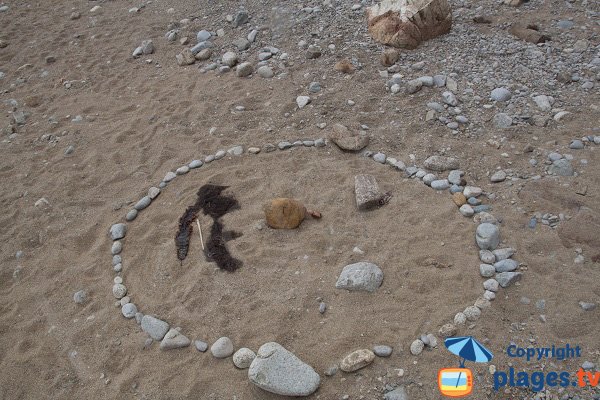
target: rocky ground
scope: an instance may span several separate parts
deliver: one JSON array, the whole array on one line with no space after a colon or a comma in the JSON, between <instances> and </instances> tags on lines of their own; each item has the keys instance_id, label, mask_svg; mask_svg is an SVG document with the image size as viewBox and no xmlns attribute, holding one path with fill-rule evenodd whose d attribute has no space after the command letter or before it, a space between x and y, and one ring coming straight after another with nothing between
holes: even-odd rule
<instances>
[{"instance_id":1,"label":"rocky ground","mask_svg":"<svg viewBox=\"0 0 600 400\"><path fill-rule=\"evenodd\" d=\"M369 38L364 12L371 2L229 1L15 1L0 2L0 56L2 205L1 231L0 398L137 398L276 399L248 381L248 373L213 355L229 355L244 345L256 353L265 342L278 342L316 370L321 386L311 399L378 399L385 398L438 399L437 370L457 365L457 359L444 349L439 329L483 292L478 249L473 238L482 211L493 214L502 230L502 247L515 247L521 281L500 291L478 319L464 323L458 332L484 342L496 356L490 364L475 366L475 398L547 399L600 398L598 388L548 388L540 393L518 388L493 389L493 370L559 371L597 370L600 360L599 318L600 240L600 2L531 0L516 8L499 1L451 1L454 21L452 31L411 51L392 52ZM260 155L237 162L235 150L207 172L211 180L236 186L242 204L258 203L226 221L244 227L245 241L231 247L252 266L228 276L205 264L186 275L172 253L174 225L200 183L177 179L129 232L123 249L140 268L118 274L106 260L113 244L106 232L170 171L236 145L262 148ZM309 225L297 236L272 234L262 224L259 204L264 194L302 197L324 213L323 226ZM363 260L363 251L387 276L374 296L348 302L335 293L335 281L344 265ZM144 332L126 316L135 317L134 307L114 308L123 278L139 308L181 325L195 346L164 352L149 337L165 327L147 317ZM329 137L336 123L369 136L368 152L350 156L335 147L267 151L264 145ZM371 216L356 219L351 188L358 173L371 173L394 197ZM468 184L483 191L458 210L446 189L448 173L424 167L431 155L456 158ZM511 342L521 347L581 345L583 355L577 359L528 361L505 356ZM359 349L374 349L378 357L362 370L344 373L345 356ZM525 42L508 31L516 23L534 25L551 40L538 44ZM391 156L404 167L382 169ZM234 360L244 366L250 353L244 350ZM183 343L171 329L171 343ZM440 190L433 192L418 180Z\"/></svg>"}]
</instances>

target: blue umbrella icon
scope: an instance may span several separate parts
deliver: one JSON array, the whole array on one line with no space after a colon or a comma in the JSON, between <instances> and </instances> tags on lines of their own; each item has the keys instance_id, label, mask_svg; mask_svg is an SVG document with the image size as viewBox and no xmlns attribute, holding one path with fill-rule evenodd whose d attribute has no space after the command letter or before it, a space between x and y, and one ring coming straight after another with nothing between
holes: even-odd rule
<instances>
[{"instance_id":1,"label":"blue umbrella icon","mask_svg":"<svg viewBox=\"0 0 600 400\"><path fill-rule=\"evenodd\" d=\"M445 339L445 345L450 352L462 358L460 367L464 369L464 363L466 360L483 363L488 362L493 358L493 354L480 343L469 335L468 337L454 337Z\"/></svg>"}]
</instances>

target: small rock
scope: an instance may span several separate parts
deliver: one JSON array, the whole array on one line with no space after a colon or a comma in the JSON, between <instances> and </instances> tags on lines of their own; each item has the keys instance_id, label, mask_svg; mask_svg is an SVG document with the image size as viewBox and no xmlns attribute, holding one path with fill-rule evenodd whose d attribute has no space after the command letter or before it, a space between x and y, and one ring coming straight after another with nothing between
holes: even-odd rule
<instances>
[{"instance_id":1,"label":"small rock","mask_svg":"<svg viewBox=\"0 0 600 400\"><path fill-rule=\"evenodd\" d=\"M110 231L110 233L112 240L117 240L122 238L125 237L127 229L126 225L122 223L118 223L111 226Z\"/></svg>"},{"instance_id":2,"label":"small rock","mask_svg":"<svg viewBox=\"0 0 600 400\"><path fill-rule=\"evenodd\" d=\"M504 88L497 88L493 90L492 90L491 94L490 98L494 101L505 102L511 99L512 95L510 91L508 89Z\"/></svg>"},{"instance_id":3,"label":"small rock","mask_svg":"<svg viewBox=\"0 0 600 400\"><path fill-rule=\"evenodd\" d=\"M135 220L136 216L137 218L138 211L134 209L131 209L126 215L126 221L130 222L131 221Z\"/></svg>"},{"instance_id":4,"label":"small rock","mask_svg":"<svg viewBox=\"0 0 600 400\"><path fill-rule=\"evenodd\" d=\"M114 296L116 299L120 299L124 297L125 296L127 292L127 288L122 284L114 284L113 287L112 291Z\"/></svg>"},{"instance_id":5,"label":"small rock","mask_svg":"<svg viewBox=\"0 0 600 400\"><path fill-rule=\"evenodd\" d=\"M487 250L480 250L479 252L480 260L484 263L489 264L493 264L497 259L495 255L491 251Z\"/></svg>"},{"instance_id":6,"label":"small rock","mask_svg":"<svg viewBox=\"0 0 600 400\"><path fill-rule=\"evenodd\" d=\"M176 60L178 65L181 66L191 65L195 63L196 59L194 55L191 51L190 49L184 49L182 52L176 55Z\"/></svg>"},{"instance_id":7,"label":"small rock","mask_svg":"<svg viewBox=\"0 0 600 400\"><path fill-rule=\"evenodd\" d=\"M114 241L111 247L111 254L113 255L117 255L121 253L123 245L122 246L122 242L117 240L118 241Z\"/></svg>"},{"instance_id":8,"label":"small rock","mask_svg":"<svg viewBox=\"0 0 600 400\"><path fill-rule=\"evenodd\" d=\"M383 277L383 272L377 265L367 262L358 262L344 267L336 283L336 288L341 289L345 289L351 291L364 291L373 292L382 285Z\"/></svg>"},{"instance_id":9,"label":"small rock","mask_svg":"<svg viewBox=\"0 0 600 400\"><path fill-rule=\"evenodd\" d=\"M196 38L197 38L197 42L204 42L210 39L212 35L211 34L210 32L205 30L202 30L198 32Z\"/></svg>"},{"instance_id":10,"label":"small rock","mask_svg":"<svg viewBox=\"0 0 600 400\"><path fill-rule=\"evenodd\" d=\"M561 176L573 176L574 172L573 168L569 160L565 159L560 159L554 161L548 170L551 174Z\"/></svg>"},{"instance_id":11,"label":"small rock","mask_svg":"<svg viewBox=\"0 0 600 400\"><path fill-rule=\"evenodd\" d=\"M234 353L234 347L232 341L227 337L221 337L211 346L210 350L214 357L219 358L226 358L230 356Z\"/></svg>"},{"instance_id":12,"label":"small rock","mask_svg":"<svg viewBox=\"0 0 600 400\"><path fill-rule=\"evenodd\" d=\"M385 164L386 159L386 155L382 153L379 152L374 155L373 156L373 160L379 163L384 164Z\"/></svg>"},{"instance_id":13,"label":"small rock","mask_svg":"<svg viewBox=\"0 0 600 400\"><path fill-rule=\"evenodd\" d=\"M408 394L403 386L401 386L389 392L387 392L384 396L384 400L409 400Z\"/></svg>"},{"instance_id":14,"label":"small rock","mask_svg":"<svg viewBox=\"0 0 600 400\"><path fill-rule=\"evenodd\" d=\"M517 269L519 265L517 261L510 259L505 259L497 262L493 265L497 273L513 271Z\"/></svg>"},{"instance_id":15,"label":"small rock","mask_svg":"<svg viewBox=\"0 0 600 400\"><path fill-rule=\"evenodd\" d=\"M422 353L423 350L425 345L424 344L422 340L418 339L417 339L411 343L410 347L410 351L413 355L417 356Z\"/></svg>"},{"instance_id":16,"label":"small rock","mask_svg":"<svg viewBox=\"0 0 600 400\"><path fill-rule=\"evenodd\" d=\"M260 77L268 79L273 77L274 76L274 72L273 71L270 67L266 66L262 66L258 68L257 73Z\"/></svg>"},{"instance_id":17,"label":"small rock","mask_svg":"<svg viewBox=\"0 0 600 400\"><path fill-rule=\"evenodd\" d=\"M446 91L447 92L443 92L442 95L443 102L453 107L458 105L458 101L456 97L452 92Z\"/></svg>"},{"instance_id":18,"label":"small rock","mask_svg":"<svg viewBox=\"0 0 600 400\"><path fill-rule=\"evenodd\" d=\"M574 140L570 143L569 148L572 149L577 149L575 150L583 149L584 147L584 143L580 140Z\"/></svg>"},{"instance_id":19,"label":"small rock","mask_svg":"<svg viewBox=\"0 0 600 400\"><path fill-rule=\"evenodd\" d=\"M597 303L580 301L579 304L581 308L585 311L591 311L595 309L598 306L595 304Z\"/></svg>"},{"instance_id":20,"label":"small rock","mask_svg":"<svg viewBox=\"0 0 600 400\"><path fill-rule=\"evenodd\" d=\"M499 128L508 128L512 125L513 121L512 117L505 113L499 113L494 116L494 124Z\"/></svg>"},{"instance_id":21,"label":"small rock","mask_svg":"<svg viewBox=\"0 0 600 400\"><path fill-rule=\"evenodd\" d=\"M311 98L308 96L299 96L296 98L296 102L299 108L301 109L311 102Z\"/></svg>"},{"instance_id":22,"label":"small rock","mask_svg":"<svg viewBox=\"0 0 600 400\"><path fill-rule=\"evenodd\" d=\"M495 275L496 271L494 266L489 264L480 264L480 273L482 277L490 278Z\"/></svg>"},{"instance_id":23,"label":"small rock","mask_svg":"<svg viewBox=\"0 0 600 400\"><path fill-rule=\"evenodd\" d=\"M79 290L73 295L73 299L76 304L82 304L86 302L87 300L87 292L84 290Z\"/></svg>"},{"instance_id":24,"label":"small rock","mask_svg":"<svg viewBox=\"0 0 600 400\"><path fill-rule=\"evenodd\" d=\"M478 320L481 314L481 310L478 307L474 306L468 306L463 312L465 315L468 321L474 322L474 321Z\"/></svg>"},{"instance_id":25,"label":"small rock","mask_svg":"<svg viewBox=\"0 0 600 400\"><path fill-rule=\"evenodd\" d=\"M249 368L253 360L255 359L256 355L253 351L247 348L241 348L233 354L233 362L236 367L240 369L245 369Z\"/></svg>"},{"instance_id":26,"label":"small rock","mask_svg":"<svg viewBox=\"0 0 600 400\"><path fill-rule=\"evenodd\" d=\"M162 340L159 347L162 350L168 350L186 347L190 345L191 341L187 337L182 334L176 329L170 329L166 334Z\"/></svg>"},{"instance_id":27,"label":"small rock","mask_svg":"<svg viewBox=\"0 0 600 400\"><path fill-rule=\"evenodd\" d=\"M132 303L127 303L122 306L121 310L122 314L124 317L129 319L134 318L138 311L136 306Z\"/></svg>"},{"instance_id":28,"label":"small rock","mask_svg":"<svg viewBox=\"0 0 600 400\"><path fill-rule=\"evenodd\" d=\"M150 205L151 201L150 197L149 196L145 196L139 200L134 206L134 209L138 211L140 211L146 208Z\"/></svg>"},{"instance_id":29,"label":"small rock","mask_svg":"<svg viewBox=\"0 0 600 400\"><path fill-rule=\"evenodd\" d=\"M493 183L497 183L502 182L506 179L507 175L503 170L500 170L496 172L491 176L490 181Z\"/></svg>"},{"instance_id":30,"label":"small rock","mask_svg":"<svg viewBox=\"0 0 600 400\"><path fill-rule=\"evenodd\" d=\"M431 156L424 161L424 167L430 170L441 172L448 170L455 170L459 168L459 162L457 159L449 157L435 155Z\"/></svg>"},{"instance_id":31,"label":"small rock","mask_svg":"<svg viewBox=\"0 0 600 400\"><path fill-rule=\"evenodd\" d=\"M379 206L382 199L384 198L385 194L381 192L374 176L370 175L363 174L355 176L355 197L358 210L367 210Z\"/></svg>"},{"instance_id":32,"label":"small rock","mask_svg":"<svg viewBox=\"0 0 600 400\"><path fill-rule=\"evenodd\" d=\"M247 62L242 62L244 63L239 64L236 69L236 75L239 77L246 77L252 74L253 70L253 67L251 63Z\"/></svg>"},{"instance_id":33,"label":"small rock","mask_svg":"<svg viewBox=\"0 0 600 400\"><path fill-rule=\"evenodd\" d=\"M454 324L458 325L462 325L466 323L467 319L465 314L461 312L459 312L455 315L454 320Z\"/></svg>"},{"instance_id":34,"label":"small rock","mask_svg":"<svg viewBox=\"0 0 600 400\"><path fill-rule=\"evenodd\" d=\"M194 343L194 345L199 352L206 352L208 349L208 343L205 342L201 340L195 340Z\"/></svg>"},{"instance_id":35,"label":"small rock","mask_svg":"<svg viewBox=\"0 0 600 400\"><path fill-rule=\"evenodd\" d=\"M500 241L500 234L499 229L497 226L490 223L482 223L477 227L476 232L476 241L480 249L485 250L494 250L498 245Z\"/></svg>"},{"instance_id":36,"label":"small rock","mask_svg":"<svg viewBox=\"0 0 600 400\"><path fill-rule=\"evenodd\" d=\"M373 352L367 349L360 349L362 350L357 350L351 353L344 358L340 364L340 369L345 372L353 372L360 369L365 367L373 362L375 355Z\"/></svg>"},{"instance_id":37,"label":"small rock","mask_svg":"<svg viewBox=\"0 0 600 400\"><path fill-rule=\"evenodd\" d=\"M497 280L501 287L505 288L520 280L522 276L522 272L503 272L498 274L497 274L495 278Z\"/></svg>"},{"instance_id":38,"label":"small rock","mask_svg":"<svg viewBox=\"0 0 600 400\"><path fill-rule=\"evenodd\" d=\"M455 335L457 331L457 329L455 325L449 323L444 325L440 328L439 333L442 337L450 337Z\"/></svg>"},{"instance_id":39,"label":"small rock","mask_svg":"<svg viewBox=\"0 0 600 400\"><path fill-rule=\"evenodd\" d=\"M236 53L229 51L222 55L222 62L227 66L232 67L236 65L238 61L238 57Z\"/></svg>"},{"instance_id":40,"label":"small rock","mask_svg":"<svg viewBox=\"0 0 600 400\"><path fill-rule=\"evenodd\" d=\"M232 24L234 28L236 28L244 24L248 23L249 19L249 16L246 10L241 10L240 9L233 19Z\"/></svg>"},{"instance_id":41,"label":"small rock","mask_svg":"<svg viewBox=\"0 0 600 400\"><path fill-rule=\"evenodd\" d=\"M505 248L501 249L497 249L493 251L493 254L497 262L498 261L499 261L507 259L513 256L516 252L516 250L512 248Z\"/></svg>"},{"instance_id":42,"label":"small rock","mask_svg":"<svg viewBox=\"0 0 600 400\"><path fill-rule=\"evenodd\" d=\"M373 352L376 356L381 357L388 357L391 355L393 350L392 347L384 345L377 345L373 347Z\"/></svg>"},{"instance_id":43,"label":"small rock","mask_svg":"<svg viewBox=\"0 0 600 400\"><path fill-rule=\"evenodd\" d=\"M432 182L431 183L431 188L435 189L436 190L446 190L450 188L450 184L447 179L442 179L440 180L435 180Z\"/></svg>"},{"instance_id":44,"label":"small rock","mask_svg":"<svg viewBox=\"0 0 600 400\"><path fill-rule=\"evenodd\" d=\"M141 322L141 326L142 330L148 334L153 340L159 341L163 339L166 334L169 330L169 324L164 321L148 315L144 315Z\"/></svg>"}]
</instances>

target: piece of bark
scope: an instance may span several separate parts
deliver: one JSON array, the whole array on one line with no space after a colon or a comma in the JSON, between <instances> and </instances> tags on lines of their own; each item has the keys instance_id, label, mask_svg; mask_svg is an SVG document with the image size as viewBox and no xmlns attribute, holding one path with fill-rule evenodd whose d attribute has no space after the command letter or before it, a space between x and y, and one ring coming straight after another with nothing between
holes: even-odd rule
<instances>
[{"instance_id":1,"label":"piece of bark","mask_svg":"<svg viewBox=\"0 0 600 400\"><path fill-rule=\"evenodd\" d=\"M449 32L452 25L452 15L450 6L447 0L383 0L380 4L367 8L368 30L373 38L380 43L400 48L413 49L424 41L431 39Z\"/></svg>"}]
</instances>

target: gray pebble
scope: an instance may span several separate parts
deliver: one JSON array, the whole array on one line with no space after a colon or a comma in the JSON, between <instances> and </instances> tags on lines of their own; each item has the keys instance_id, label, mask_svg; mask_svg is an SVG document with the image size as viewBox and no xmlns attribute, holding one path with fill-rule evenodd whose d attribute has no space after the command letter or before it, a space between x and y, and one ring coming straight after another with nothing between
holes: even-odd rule
<instances>
[{"instance_id":1,"label":"gray pebble","mask_svg":"<svg viewBox=\"0 0 600 400\"><path fill-rule=\"evenodd\" d=\"M321 86L319 82L311 82L309 86L309 90L310 92L315 93L319 92L321 90Z\"/></svg>"},{"instance_id":2,"label":"gray pebble","mask_svg":"<svg viewBox=\"0 0 600 400\"><path fill-rule=\"evenodd\" d=\"M122 314L124 317L129 319L134 318L137 312L137 307L132 303L128 303L124 305L123 305L121 309Z\"/></svg>"},{"instance_id":3,"label":"gray pebble","mask_svg":"<svg viewBox=\"0 0 600 400\"><path fill-rule=\"evenodd\" d=\"M445 75L434 75L433 78L433 83L435 87L443 87L446 85L446 81L447 79Z\"/></svg>"},{"instance_id":4,"label":"gray pebble","mask_svg":"<svg viewBox=\"0 0 600 400\"><path fill-rule=\"evenodd\" d=\"M114 265L113 268L114 272L118 273L122 271L122 264L120 263L121 264Z\"/></svg>"},{"instance_id":5,"label":"gray pebble","mask_svg":"<svg viewBox=\"0 0 600 400\"><path fill-rule=\"evenodd\" d=\"M324 314L326 311L327 307L326 303L322 302L320 302L319 307L319 312L320 314Z\"/></svg>"},{"instance_id":6,"label":"gray pebble","mask_svg":"<svg viewBox=\"0 0 600 400\"><path fill-rule=\"evenodd\" d=\"M292 147L292 145L291 143L286 141L283 141L278 143L278 147L281 151L282 150L288 149Z\"/></svg>"},{"instance_id":7,"label":"gray pebble","mask_svg":"<svg viewBox=\"0 0 600 400\"><path fill-rule=\"evenodd\" d=\"M134 209L131 209L126 215L126 221L133 221L137 217L138 211Z\"/></svg>"},{"instance_id":8,"label":"gray pebble","mask_svg":"<svg viewBox=\"0 0 600 400\"><path fill-rule=\"evenodd\" d=\"M127 292L127 288L122 284L114 284L113 287L112 291L115 298L120 299L125 296Z\"/></svg>"},{"instance_id":9,"label":"gray pebble","mask_svg":"<svg viewBox=\"0 0 600 400\"><path fill-rule=\"evenodd\" d=\"M324 372L324 375L327 376L333 376L338 372L339 368L337 365L336 366L332 366L327 368Z\"/></svg>"},{"instance_id":10,"label":"gray pebble","mask_svg":"<svg viewBox=\"0 0 600 400\"><path fill-rule=\"evenodd\" d=\"M144 315L141 322L141 326L142 330L148 334L152 339L159 341L163 339L169 329L169 324L166 322L156 318L149 315Z\"/></svg>"},{"instance_id":11,"label":"gray pebble","mask_svg":"<svg viewBox=\"0 0 600 400\"><path fill-rule=\"evenodd\" d=\"M594 363L589 361L585 361L581 366L582 369L587 371L588 370L593 370L595 368L595 364Z\"/></svg>"},{"instance_id":12,"label":"gray pebble","mask_svg":"<svg viewBox=\"0 0 600 400\"><path fill-rule=\"evenodd\" d=\"M574 140L570 143L569 148L572 149L583 149L584 147L584 143L580 140Z\"/></svg>"},{"instance_id":13,"label":"gray pebble","mask_svg":"<svg viewBox=\"0 0 600 400\"><path fill-rule=\"evenodd\" d=\"M384 164L386 159L386 155L380 152L378 153L377 153L373 156L373 160L379 163Z\"/></svg>"},{"instance_id":14,"label":"gray pebble","mask_svg":"<svg viewBox=\"0 0 600 400\"><path fill-rule=\"evenodd\" d=\"M138 325L142 323L141 322L144 316L144 314L140 312L138 312L135 314L135 318L136 322Z\"/></svg>"},{"instance_id":15,"label":"gray pebble","mask_svg":"<svg viewBox=\"0 0 600 400\"><path fill-rule=\"evenodd\" d=\"M212 35L211 34L210 32L205 30L202 30L197 33L197 40L200 44L200 42L204 42L210 39Z\"/></svg>"},{"instance_id":16,"label":"gray pebble","mask_svg":"<svg viewBox=\"0 0 600 400\"><path fill-rule=\"evenodd\" d=\"M437 179L436 175L430 173L428 174L424 175L422 179L425 184L429 186L430 186L433 181L437 180Z\"/></svg>"},{"instance_id":17,"label":"gray pebble","mask_svg":"<svg viewBox=\"0 0 600 400\"><path fill-rule=\"evenodd\" d=\"M216 152L214 158L216 159L214 160L219 160L223 158L226 154L227 153L223 150L220 150Z\"/></svg>"},{"instance_id":18,"label":"gray pebble","mask_svg":"<svg viewBox=\"0 0 600 400\"><path fill-rule=\"evenodd\" d=\"M499 128L508 128L512 125L513 121L512 117L505 113L499 113L494 116L494 124Z\"/></svg>"},{"instance_id":19,"label":"gray pebble","mask_svg":"<svg viewBox=\"0 0 600 400\"><path fill-rule=\"evenodd\" d=\"M489 264L493 264L496 260L496 258L492 251L486 250L480 250L479 253L480 260L484 263Z\"/></svg>"},{"instance_id":20,"label":"gray pebble","mask_svg":"<svg viewBox=\"0 0 600 400\"><path fill-rule=\"evenodd\" d=\"M243 154L244 150L242 146L235 146L228 150L228 152L230 155L239 156Z\"/></svg>"},{"instance_id":21,"label":"gray pebble","mask_svg":"<svg viewBox=\"0 0 600 400\"><path fill-rule=\"evenodd\" d=\"M86 302L87 300L87 292L84 290L79 290L73 295L73 299L75 303L80 304L82 304Z\"/></svg>"},{"instance_id":22,"label":"gray pebble","mask_svg":"<svg viewBox=\"0 0 600 400\"><path fill-rule=\"evenodd\" d=\"M503 288L505 288L520 280L522 276L522 272L504 272L497 274L495 278Z\"/></svg>"},{"instance_id":23,"label":"gray pebble","mask_svg":"<svg viewBox=\"0 0 600 400\"><path fill-rule=\"evenodd\" d=\"M204 163L200 160L192 160L188 165L189 168L191 169L195 169L201 167L203 164Z\"/></svg>"},{"instance_id":24,"label":"gray pebble","mask_svg":"<svg viewBox=\"0 0 600 400\"><path fill-rule=\"evenodd\" d=\"M111 254L113 255L117 255L121 253L122 249L122 242L117 240L118 241L114 241L111 248Z\"/></svg>"},{"instance_id":25,"label":"gray pebble","mask_svg":"<svg viewBox=\"0 0 600 400\"><path fill-rule=\"evenodd\" d=\"M20 250L16 252L15 257L18 260L24 257L24 252Z\"/></svg>"},{"instance_id":26,"label":"gray pebble","mask_svg":"<svg viewBox=\"0 0 600 400\"><path fill-rule=\"evenodd\" d=\"M110 229L110 233L112 240L117 240L122 238L125 237L127 229L126 225L122 223L118 223L113 225L112 225Z\"/></svg>"},{"instance_id":27,"label":"gray pebble","mask_svg":"<svg viewBox=\"0 0 600 400\"><path fill-rule=\"evenodd\" d=\"M475 213L481 213L491 211L491 206L486 204L483 204L475 206L474 205L473 209Z\"/></svg>"},{"instance_id":28,"label":"gray pebble","mask_svg":"<svg viewBox=\"0 0 600 400\"><path fill-rule=\"evenodd\" d=\"M493 254L496 260L497 261L504 260L509 258L513 256L516 252L516 250L512 248L504 248L500 249L493 250Z\"/></svg>"},{"instance_id":29,"label":"gray pebble","mask_svg":"<svg viewBox=\"0 0 600 400\"><path fill-rule=\"evenodd\" d=\"M145 196L139 200L134 206L134 208L135 210L140 211L146 208L150 205L151 201L150 197L146 196Z\"/></svg>"},{"instance_id":30,"label":"gray pebble","mask_svg":"<svg viewBox=\"0 0 600 400\"><path fill-rule=\"evenodd\" d=\"M447 92L443 92L442 95L443 102L451 106L455 106L458 105L458 101L456 97L452 92L446 91Z\"/></svg>"},{"instance_id":31,"label":"gray pebble","mask_svg":"<svg viewBox=\"0 0 600 400\"><path fill-rule=\"evenodd\" d=\"M147 195L151 200L155 199L159 195L161 191L160 188L154 187L150 187Z\"/></svg>"},{"instance_id":32,"label":"gray pebble","mask_svg":"<svg viewBox=\"0 0 600 400\"><path fill-rule=\"evenodd\" d=\"M450 185L447 179L442 179L440 180L436 180L432 182L431 183L431 187L436 190L445 190L449 188L451 186Z\"/></svg>"},{"instance_id":33,"label":"gray pebble","mask_svg":"<svg viewBox=\"0 0 600 400\"><path fill-rule=\"evenodd\" d=\"M502 182L506 179L507 175L503 170L500 170L496 172L490 177L490 181L493 183L497 183Z\"/></svg>"},{"instance_id":34,"label":"gray pebble","mask_svg":"<svg viewBox=\"0 0 600 400\"><path fill-rule=\"evenodd\" d=\"M481 204L481 200L475 197L469 197L467 201L469 205L473 206L477 206Z\"/></svg>"},{"instance_id":35,"label":"gray pebble","mask_svg":"<svg viewBox=\"0 0 600 400\"><path fill-rule=\"evenodd\" d=\"M514 260L510 259L505 259L497 262L494 265L496 272L500 273L503 272L507 272L516 270L518 267L518 262Z\"/></svg>"},{"instance_id":36,"label":"gray pebble","mask_svg":"<svg viewBox=\"0 0 600 400\"><path fill-rule=\"evenodd\" d=\"M176 174L174 172L170 171L164 176L163 181L168 183L169 182L176 178Z\"/></svg>"},{"instance_id":37,"label":"gray pebble","mask_svg":"<svg viewBox=\"0 0 600 400\"><path fill-rule=\"evenodd\" d=\"M274 76L274 72L273 71L270 67L265 65L266 66L260 66L257 70L257 74L261 77L267 79L271 78Z\"/></svg>"},{"instance_id":38,"label":"gray pebble","mask_svg":"<svg viewBox=\"0 0 600 400\"><path fill-rule=\"evenodd\" d=\"M194 345L198 351L202 352L206 352L208 349L208 343L205 342L200 340L195 340L194 343Z\"/></svg>"},{"instance_id":39,"label":"gray pebble","mask_svg":"<svg viewBox=\"0 0 600 400\"><path fill-rule=\"evenodd\" d=\"M209 155L205 157L204 163L209 163L215 160L215 156L213 155Z\"/></svg>"},{"instance_id":40,"label":"gray pebble","mask_svg":"<svg viewBox=\"0 0 600 400\"><path fill-rule=\"evenodd\" d=\"M122 261L122 259L120 255L118 254L114 255L113 254L112 261L112 265L114 266L121 263Z\"/></svg>"},{"instance_id":41,"label":"gray pebble","mask_svg":"<svg viewBox=\"0 0 600 400\"><path fill-rule=\"evenodd\" d=\"M580 301L579 304L581 308L585 311L591 311L595 309L597 305L595 304L597 303Z\"/></svg>"},{"instance_id":42,"label":"gray pebble","mask_svg":"<svg viewBox=\"0 0 600 400\"><path fill-rule=\"evenodd\" d=\"M176 169L176 174L178 175L182 175L188 173L190 169L187 165L183 166L182 166Z\"/></svg>"},{"instance_id":43,"label":"gray pebble","mask_svg":"<svg viewBox=\"0 0 600 400\"><path fill-rule=\"evenodd\" d=\"M325 147L326 144L324 139L322 138L318 138L320 139L315 140L315 147Z\"/></svg>"},{"instance_id":44,"label":"gray pebble","mask_svg":"<svg viewBox=\"0 0 600 400\"><path fill-rule=\"evenodd\" d=\"M377 345L373 347L373 352L376 356L381 357L388 357L391 355L393 350L392 347L384 345Z\"/></svg>"},{"instance_id":45,"label":"gray pebble","mask_svg":"<svg viewBox=\"0 0 600 400\"><path fill-rule=\"evenodd\" d=\"M214 357L219 358L224 358L228 357L232 355L234 351L234 347L232 341L227 337L221 337L212 345L210 350Z\"/></svg>"},{"instance_id":46,"label":"gray pebble","mask_svg":"<svg viewBox=\"0 0 600 400\"><path fill-rule=\"evenodd\" d=\"M565 159L560 159L553 162L548 171L552 174L560 176L573 176L574 172L573 168L569 160Z\"/></svg>"},{"instance_id":47,"label":"gray pebble","mask_svg":"<svg viewBox=\"0 0 600 400\"><path fill-rule=\"evenodd\" d=\"M499 229L497 226L490 223L482 223L477 227L476 232L476 241L478 245L481 250L494 250L498 245L500 241L500 234Z\"/></svg>"},{"instance_id":48,"label":"gray pebble","mask_svg":"<svg viewBox=\"0 0 600 400\"><path fill-rule=\"evenodd\" d=\"M493 101L505 102L511 99L512 95L510 91L508 89L501 87L503 88L497 88L493 90L492 89L491 96L490 96Z\"/></svg>"},{"instance_id":49,"label":"gray pebble","mask_svg":"<svg viewBox=\"0 0 600 400\"><path fill-rule=\"evenodd\" d=\"M468 204L463 204L459 209L460 214L466 217L470 217L474 215L475 213L475 212L472 207Z\"/></svg>"}]
</instances>

